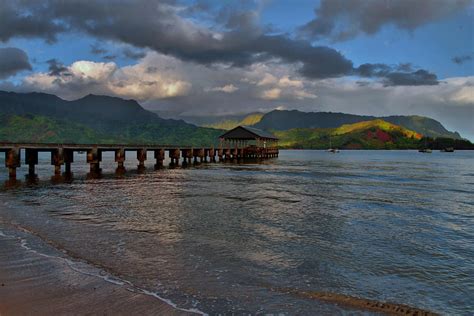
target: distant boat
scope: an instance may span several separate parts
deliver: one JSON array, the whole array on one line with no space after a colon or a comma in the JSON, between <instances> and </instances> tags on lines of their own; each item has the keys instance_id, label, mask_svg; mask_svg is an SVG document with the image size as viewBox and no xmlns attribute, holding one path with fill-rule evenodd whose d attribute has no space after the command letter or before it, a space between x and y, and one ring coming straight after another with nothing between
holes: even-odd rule
<instances>
[{"instance_id":1,"label":"distant boat","mask_svg":"<svg viewBox=\"0 0 474 316\"><path fill-rule=\"evenodd\" d=\"M420 151L418 152L425 153L432 153L432 150L429 148L423 148L418 150Z\"/></svg>"},{"instance_id":2,"label":"distant boat","mask_svg":"<svg viewBox=\"0 0 474 316\"><path fill-rule=\"evenodd\" d=\"M454 147L447 147L440 150L442 152L454 152Z\"/></svg>"},{"instance_id":3,"label":"distant boat","mask_svg":"<svg viewBox=\"0 0 474 316\"><path fill-rule=\"evenodd\" d=\"M429 147L428 149L427 143L427 139L425 137L424 141L425 139L425 147L420 149L419 148L419 152L424 153L432 153L432 151Z\"/></svg>"},{"instance_id":4,"label":"distant boat","mask_svg":"<svg viewBox=\"0 0 474 316\"><path fill-rule=\"evenodd\" d=\"M332 143L330 135L329 137L330 145L328 150L327 151L327 152L334 153L339 153L339 150L336 148L332 148Z\"/></svg>"}]
</instances>

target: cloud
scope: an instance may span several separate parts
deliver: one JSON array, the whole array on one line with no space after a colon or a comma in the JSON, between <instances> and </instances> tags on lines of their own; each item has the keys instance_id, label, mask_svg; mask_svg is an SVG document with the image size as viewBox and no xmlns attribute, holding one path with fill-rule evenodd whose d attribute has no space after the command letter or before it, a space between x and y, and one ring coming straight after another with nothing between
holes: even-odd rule
<instances>
[{"instance_id":1,"label":"cloud","mask_svg":"<svg viewBox=\"0 0 474 316\"><path fill-rule=\"evenodd\" d=\"M0 79L7 78L16 74L19 72L26 70L33 70L29 62L28 55L22 50L17 48L9 47L7 48L0 48Z\"/></svg>"},{"instance_id":2,"label":"cloud","mask_svg":"<svg viewBox=\"0 0 474 316\"><path fill-rule=\"evenodd\" d=\"M260 98L264 100L270 100L274 101L279 100L283 100L288 101L294 99L302 100L306 99L313 99L317 97L316 95L308 92L304 90L286 90L279 88L270 88L272 89L263 90L260 95Z\"/></svg>"},{"instance_id":3,"label":"cloud","mask_svg":"<svg viewBox=\"0 0 474 316\"><path fill-rule=\"evenodd\" d=\"M57 0L42 1L41 5L32 0L13 1L14 5L4 2L0 2L0 11L8 8L12 19L17 19L14 23L17 27L11 28L3 40L13 37L34 36L53 39L61 32L79 31L97 38L128 44L137 48L148 48L160 53L205 65L219 63L242 67L264 60L277 59L287 63L296 63L301 66L301 73L312 78L319 78L343 76L352 70L352 63L339 52L329 47L311 45L308 41L295 40L287 35L267 35L255 24L255 13L242 14L238 16L234 14L228 17L227 30L219 31L198 24L192 20L181 16L181 8L170 1L144 0L61 1ZM26 23L21 14L23 12L29 12L37 22L49 27L38 30ZM128 56L136 58L141 56L124 51ZM24 28L33 29L23 33Z\"/></svg>"},{"instance_id":4,"label":"cloud","mask_svg":"<svg viewBox=\"0 0 474 316\"><path fill-rule=\"evenodd\" d=\"M416 71L407 73L401 72L392 72L387 75L384 81L385 85L398 86L408 86L431 85L438 85L439 83L436 75L425 70L421 69Z\"/></svg>"},{"instance_id":5,"label":"cloud","mask_svg":"<svg viewBox=\"0 0 474 316\"><path fill-rule=\"evenodd\" d=\"M51 72L45 73L36 73L24 78L21 89L31 91L41 91L56 94L67 99L71 99L83 96L90 93L105 94L110 90L104 89L104 85L108 82L118 67L113 63L99 63L88 61L78 61L65 68L65 70L58 73Z\"/></svg>"},{"instance_id":6,"label":"cloud","mask_svg":"<svg viewBox=\"0 0 474 316\"><path fill-rule=\"evenodd\" d=\"M404 30L413 30L423 25L449 16L466 8L474 2L471 0L419 0L415 1L411 0L321 0L319 7L315 9L316 17L312 20L300 28L301 34L312 39L330 38L335 41L342 41L354 38L362 33L371 35L376 33L385 26L392 25Z\"/></svg>"},{"instance_id":7,"label":"cloud","mask_svg":"<svg viewBox=\"0 0 474 316\"><path fill-rule=\"evenodd\" d=\"M90 45L90 51L91 53L96 55L100 55L108 53L108 51L99 44L97 43L95 43Z\"/></svg>"},{"instance_id":8,"label":"cloud","mask_svg":"<svg viewBox=\"0 0 474 316\"><path fill-rule=\"evenodd\" d=\"M50 9L47 5L43 5L37 1L16 1L0 1L0 41L5 42L14 37L20 37L33 38L37 37L42 38L49 42L54 42L58 33L66 31L67 27L61 22L54 20L51 15Z\"/></svg>"},{"instance_id":9,"label":"cloud","mask_svg":"<svg viewBox=\"0 0 474 316\"><path fill-rule=\"evenodd\" d=\"M103 58L103 59L111 61L116 59L118 57L115 55L106 55L101 57Z\"/></svg>"},{"instance_id":10,"label":"cloud","mask_svg":"<svg viewBox=\"0 0 474 316\"><path fill-rule=\"evenodd\" d=\"M263 77L257 84L259 86L276 85L280 87L293 87L302 88L304 83L300 80L292 79L291 80L289 76L284 76L280 78L278 78L271 74L267 72L266 72Z\"/></svg>"},{"instance_id":11,"label":"cloud","mask_svg":"<svg viewBox=\"0 0 474 316\"><path fill-rule=\"evenodd\" d=\"M205 91L210 92L212 91L217 92L232 93L238 90L239 90L239 88L232 84L227 84L227 85L219 87L209 88L211 89L205 89Z\"/></svg>"},{"instance_id":12,"label":"cloud","mask_svg":"<svg viewBox=\"0 0 474 316\"><path fill-rule=\"evenodd\" d=\"M273 88L273 89L264 90L261 95L261 98L265 100L276 100L280 98L281 94L281 89L277 88Z\"/></svg>"},{"instance_id":13,"label":"cloud","mask_svg":"<svg viewBox=\"0 0 474 316\"><path fill-rule=\"evenodd\" d=\"M394 67L384 64L363 64L355 69L354 73L362 77L374 78L382 78L382 82L387 86L407 86L430 85L435 85L439 84L437 76L429 71L422 69L414 70L410 64L402 64Z\"/></svg>"},{"instance_id":14,"label":"cloud","mask_svg":"<svg viewBox=\"0 0 474 316\"><path fill-rule=\"evenodd\" d=\"M291 79L287 76L283 76L285 77L280 78L278 82L279 86L286 87L291 87L302 88L303 86L303 82L300 80L295 80Z\"/></svg>"},{"instance_id":15,"label":"cloud","mask_svg":"<svg viewBox=\"0 0 474 316\"><path fill-rule=\"evenodd\" d=\"M453 57L452 60L453 62L459 65L464 64L464 63L472 61L474 58L474 53L473 53L469 55L465 55L457 56Z\"/></svg>"},{"instance_id":16,"label":"cloud","mask_svg":"<svg viewBox=\"0 0 474 316\"><path fill-rule=\"evenodd\" d=\"M50 68L48 73L36 73L26 77L23 81L21 86L16 90L41 91L56 94L67 99L73 99L78 98L90 93L106 95L111 95L140 100L170 98L184 95L190 88L191 84L183 80L178 79L174 74L160 69L153 73L147 71L147 65L143 64L137 64L120 68L113 62L107 62L77 61L67 67L54 60L49 60Z\"/></svg>"},{"instance_id":17,"label":"cloud","mask_svg":"<svg viewBox=\"0 0 474 316\"><path fill-rule=\"evenodd\" d=\"M354 75L354 64L340 52L330 47L313 45L310 40L296 39L287 34L272 34L259 24L261 2L257 2L257 8L251 9L244 5L240 8L236 4L224 6L213 20L200 24L187 13L191 12L173 1L139 0L64 1L56 0L45 0L40 5L34 0L0 2L0 10L7 8L12 14L11 19L17 19L18 32L11 28L7 37L36 35L48 39L54 39L56 35L62 32L82 32L100 40L108 40L129 46L123 50L124 57L137 60L145 57L143 50L150 50L186 61L208 66L223 65L242 68L261 62L276 62L293 66L301 76L312 79L321 79ZM384 7L379 0L355 0L349 1L336 0L322 2L319 10L323 13L317 19L331 19L339 16L339 12L346 12L350 17L368 14L378 16L405 9L408 0L395 1L389 0L388 5ZM404 84L433 84L433 78L426 80L431 75L428 71L409 74L405 70L382 79L389 85ZM450 12L459 7L463 7L467 0L452 1L455 5L443 0L432 0L425 6L429 8L426 19L441 14L436 12ZM21 31L31 26L24 20L24 11L34 17L35 21L49 26L43 30L45 34L39 34L40 30L28 32ZM91 49L98 53L103 50L97 45ZM199 6L195 6L193 12L203 12ZM439 4L439 8L432 6L431 2ZM403 14L413 11L403 10ZM357 7L354 12L350 11L353 7Z\"/></svg>"},{"instance_id":18,"label":"cloud","mask_svg":"<svg viewBox=\"0 0 474 316\"><path fill-rule=\"evenodd\" d=\"M128 47L124 49L123 50L123 55L127 58L137 60L142 58L146 56L146 53L142 51L135 50Z\"/></svg>"},{"instance_id":19,"label":"cloud","mask_svg":"<svg viewBox=\"0 0 474 316\"><path fill-rule=\"evenodd\" d=\"M261 79L257 81L255 81L257 86L266 89L260 92L259 97L265 100L278 100L283 99L287 100L296 99L302 100L303 99L313 99L317 97L316 95L305 90L306 88L303 80L292 78L287 74L284 74L280 77L276 74L269 73L269 69L265 67L260 67L260 70L264 72Z\"/></svg>"},{"instance_id":20,"label":"cloud","mask_svg":"<svg viewBox=\"0 0 474 316\"><path fill-rule=\"evenodd\" d=\"M49 72L48 75L51 76L70 75L68 72L68 68L64 66L65 65L56 59L51 59L46 62L49 66L48 68Z\"/></svg>"},{"instance_id":21,"label":"cloud","mask_svg":"<svg viewBox=\"0 0 474 316\"><path fill-rule=\"evenodd\" d=\"M456 84L459 88L456 90L448 94L448 100L452 102L456 103L460 105L474 105L474 80L465 80L465 78L454 78L447 81L452 84Z\"/></svg>"},{"instance_id":22,"label":"cloud","mask_svg":"<svg viewBox=\"0 0 474 316\"><path fill-rule=\"evenodd\" d=\"M55 94L65 99L75 99L91 93L137 99L147 106L159 106L171 111L183 113L188 112L219 113L273 108L279 104L300 104L297 102L309 102L317 98L313 83L299 74L296 67L291 67L278 63L258 63L242 68L229 68L223 65L208 66L182 61L176 58L149 51L145 57L132 65L120 67L115 62L96 62L84 60L65 65L56 60L50 61L51 66L48 71L35 73L25 77L21 83L14 86L3 83L0 88L24 92L39 91ZM258 85L266 77L273 77L274 80L263 85Z\"/></svg>"}]
</instances>

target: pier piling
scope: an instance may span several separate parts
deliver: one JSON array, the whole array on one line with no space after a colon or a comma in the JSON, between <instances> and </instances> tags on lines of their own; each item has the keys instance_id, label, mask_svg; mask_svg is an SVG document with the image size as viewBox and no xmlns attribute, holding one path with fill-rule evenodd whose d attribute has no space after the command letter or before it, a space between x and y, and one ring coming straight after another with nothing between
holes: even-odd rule
<instances>
[{"instance_id":1,"label":"pier piling","mask_svg":"<svg viewBox=\"0 0 474 316\"><path fill-rule=\"evenodd\" d=\"M63 148L58 148L51 151L51 165L55 166L54 167L54 172L55 176L57 176L61 175L61 167L64 163L64 152Z\"/></svg>"},{"instance_id":2,"label":"pier piling","mask_svg":"<svg viewBox=\"0 0 474 316\"><path fill-rule=\"evenodd\" d=\"M189 149L182 149L183 165L186 165L191 164L193 155L193 148Z\"/></svg>"},{"instance_id":3,"label":"pier piling","mask_svg":"<svg viewBox=\"0 0 474 316\"><path fill-rule=\"evenodd\" d=\"M156 159L155 168L155 169L159 169L163 167L163 162L165 158L165 150L163 149L159 149L154 151L154 158Z\"/></svg>"},{"instance_id":4,"label":"pier piling","mask_svg":"<svg viewBox=\"0 0 474 316\"><path fill-rule=\"evenodd\" d=\"M124 165L126 157L126 153L124 148L120 148L115 150L115 162L117 163L117 167L116 172L119 173L123 173L126 171Z\"/></svg>"},{"instance_id":5,"label":"pier piling","mask_svg":"<svg viewBox=\"0 0 474 316\"><path fill-rule=\"evenodd\" d=\"M94 175L94 174L98 174L101 172L100 163L102 159L102 152L96 147L93 148L88 150L87 153L87 161L90 165L90 173Z\"/></svg>"},{"instance_id":6,"label":"pier piling","mask_svg":"<svg viewBox=\"0 0 474 316\"><path fill-rule=\"evenodd\" d=\"M197 164L198 162L198 157L200 162L202 163L205 155L205 150L202 148L198 148L200 149L193 149L194 164Z\"/></svg>"},{"instance_id":7,"label":"pier piling","mask_svg":"<svg viewBox=\"0 0 474 316\"><path fill-rule=\"evenodd\" d=\"M74 161L74 151L70 149L65 149L63 150L65 169L65 173L66 175L70 175L72 174L71 165Z\"/></svg>"},{"instance_id":8,"label":"pier piling","mask_svg":"<svg viewBox=\"0 0 474 316\"><path fill-rule=\"evenodd\" d=\"M7 150L6 154L5 165L8 168L9 172L9 178L12 179L16 179L16 169L21 166L20 148L16 147L15 148L11 148Z\"/></svg>"},{"instance_id":9,"label":"pier piling","mask_svg":"<svg viewBox=\"0 0 474 316\"><path fill-rule=\"evenodd\" d=\"M215 163L216 161L216 152L214 148L215 147L211 147L208 151L208 155L210 159L211 162Z\"/></svg>"},{"instance_id":10,"label":"pier piling","mask_svg":"<svg viewBox=\"0 0 474 316\"><path fill-rule=\"evenodd\" d=\"M137 150L137 158L139 162L138 166L138 170L141 171L145 170L145 162L147 158L147 150L143 148Z\"/></svg>"},{"instance_id":11,"label":"pier piling","mask_svg":"<svg viewBox=\"0 0 474 316\"><path fill-rule=\"evenodd\" d=\"M170 149L169 152L169 156L171 160L171 164L172 166L176 166L179 165L180 153L180 149L176 148L177 149Z\"/></svg>"},{"instance_id":12,"label":"pier piling","mask_svg":"<svg viewBox=\"0 0 474 316\"><path fill-rule=\"evenodd\" d=\"M28 176L31 177L35 177L35 167L38 163L38 151L34 149L30 149L28 147L25 151L25 164L29 165L28 166Z\"/></svg>"}]
</instances>

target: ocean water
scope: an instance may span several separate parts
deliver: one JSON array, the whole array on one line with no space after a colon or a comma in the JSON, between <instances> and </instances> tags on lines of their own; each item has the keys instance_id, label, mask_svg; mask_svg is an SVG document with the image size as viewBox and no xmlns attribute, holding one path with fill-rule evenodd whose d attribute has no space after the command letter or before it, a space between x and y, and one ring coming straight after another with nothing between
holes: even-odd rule
<instances>
[{"instance_id":1,"label":"ocean water","mask_svg":"<svg viewBox=\"0 0 474 316\"><path fill-rule=\"evenodd\" d=\"M224 163L208 163L189 168L152 170L153 161L147 161L148 170L140 175L136 171L136 161L127 156L128 172L123 176L114 175L113 156L104 154L102 179L89 179L84 155L76 155L72 181L51 178L53 171L48 154L42 155L38 170L39 182L29 184L23 177L27 167L19 169L19 183L9 183L5 167L0 169L0 218L3 223L11 223L28 231L63 252L70 258L100 269L113 280L133 285L182 308L213 314L223 313L340 314L356 312L352 307L311 298L303 293L334 293L374 300L404 304L444 314L474 314L474 152L465 152L421 154L415 151L343 151L337 155L321 151L281 151L279 158L259 163L234 164ZM0 165L5 165L1 154Z\"/></svg>"}]
</instances>

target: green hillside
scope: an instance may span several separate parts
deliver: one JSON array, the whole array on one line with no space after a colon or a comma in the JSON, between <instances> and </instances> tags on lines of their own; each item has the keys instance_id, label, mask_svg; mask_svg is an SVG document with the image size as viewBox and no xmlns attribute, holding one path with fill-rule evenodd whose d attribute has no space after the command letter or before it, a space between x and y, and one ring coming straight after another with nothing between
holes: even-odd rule
<instances>
[{"instance_id":1,"label":"green hillside","mask_svg":"<svg viewBox=\"0 0 474 316\"><path fill-rule=\"evenodd\" d=\"M431 118L413 115L409 116L394 116L380 117L348 114L344 113L322 112L303 112L296 110L274 110L264 115L259 122L254 127L266 130L273 130L284 131L296 128L336 128L345 124L350 124L378 119L391 123L430 137L444 137L456 139L461 139L461 136L456 132L449 131L439 122Z\"/></svg>"},{"instance_id":2,"label":"green hillside","mask_svg":"<svg viewBox=\"0 0 474 316\"><path fill-rule=\"evenodd\" d=\"M405 137L409 138L413 138L418 140L422 138L422 135L418 133L400 126L390 123L380 119L375 119L377 120L365 121L352 124L345 124L335 129L332 134L334 136L357 132L376 129L386 131L384 132L396 133Z\"/></svg>"},{"instance_id":3,"label":"green hillside","mask_svg":"<svg viewBox=\"0 0 474 316\"><path fill-rule=\"evenodd\" d=\"M17 142L57 143L63 142L68 143L93 143L101 140L108 142L105 136L100 134L92 129L80 124L62 121L42 116L26 115L22 116L14 115L0 115L0 141Z\"/></svg>"},{"instance_id":4,"label":"green hillside","mask_svg":"<svg viewBox=\"0 0 474 316\"><path fill-rule=\"evenodd\" d=\"M84 125L67 120L61 120L43 116L29 115L0 115L0 142L26 142L49 143L79 143L83 144L94 143L117 143L124 144L131 143L184 145L201 146L209 146L217 143L217 138L223 132L220 130L199 128L191 125L187 126L186 125L177 127L171 131L165 126L161 126L155 123L141 124L131 124L112 132L105 133Z\"/></svg>"},{"instance_id":5,"label":"green hillside","mask_svg":"<svg viewBox=\"0 0 474 316\"><path fill-rule=\"evenodd\" d=\"M402 127L378 119L374 120L342 125L337 128L304 128L292 129L285 131L274 131L275 135L280 138L280 147L286 148L325 149L331 147L345 149L406 149L419 147L422 135Z\"/></svg>"}]
</instances>

